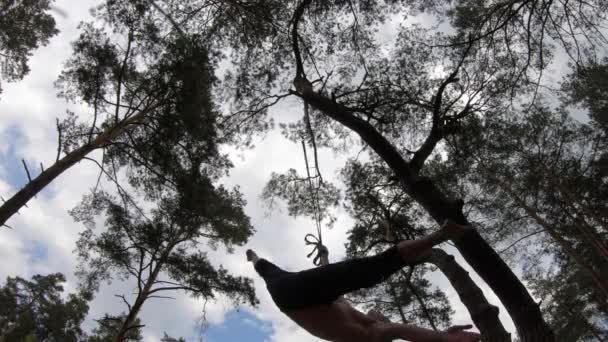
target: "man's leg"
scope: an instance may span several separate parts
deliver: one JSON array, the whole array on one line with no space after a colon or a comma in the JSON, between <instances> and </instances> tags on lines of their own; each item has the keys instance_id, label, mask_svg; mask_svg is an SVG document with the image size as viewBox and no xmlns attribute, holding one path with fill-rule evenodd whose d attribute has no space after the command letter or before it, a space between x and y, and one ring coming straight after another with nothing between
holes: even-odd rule
<instances>
[{"instance_id":1,"label":"man's leg","mask_svg":"<svg viewBox=\"0 0 608 342\"><path fill-rule=\"evenodd\" d=\"M298 281L307 292L316 293L319 300L333 300L347 293L363 288L370 287L382 282L391 275L407 265L413 263L423 254L436 245L450 239L458 239L465 233L468 228L454 224L445 224L437 231L418 240L404 241L382 253L369 257L348 260L303 271L297 273Z\"/></svg>"},{"instance_id":2,"label":"man's leg","mask_svg":"<svg viewBox=\"0 0 608 342\"><path fill-rule=\"evenodd\" d=\"M287 272L277 266L263 258L259 258L257 254L250 249L246 251L247 260L253 263L255 269L260 276L266 281L274 277L279 276Z\"/></svg>"},{"instance_id":3,"label":"man's leg","mask_svg":"<svg viewBox=\"0 0 608 342\"><path fill-rule=\"evenodd\" d=\"M460 225L452 223L444 223L440 229L420 239L414 240L406 240L398 243L397 248L404 262L408 264L414 263L420 256L435 246L448 240L456 240L462 237L470 228Z\"/></svg>"}]
</instances>

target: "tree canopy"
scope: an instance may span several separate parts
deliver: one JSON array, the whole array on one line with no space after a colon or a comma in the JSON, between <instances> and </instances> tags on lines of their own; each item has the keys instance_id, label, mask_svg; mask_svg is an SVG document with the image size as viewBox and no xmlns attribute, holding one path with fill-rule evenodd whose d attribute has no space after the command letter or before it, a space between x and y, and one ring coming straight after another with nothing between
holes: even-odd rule
<instances>
[{"instance_id":1,"label":"tree canopy","mask_svg":"<svg viewBox=\"0 0 608 342\"><path fill-rule=\"evenodd\" d=\"M0 4L0 75L6 81L12 82L23 79L30 71L28 60L35 49L48 44L50 38L57 34L56 22L49 12L53 0L7 0Z\"/></svg>"}]
</instances>

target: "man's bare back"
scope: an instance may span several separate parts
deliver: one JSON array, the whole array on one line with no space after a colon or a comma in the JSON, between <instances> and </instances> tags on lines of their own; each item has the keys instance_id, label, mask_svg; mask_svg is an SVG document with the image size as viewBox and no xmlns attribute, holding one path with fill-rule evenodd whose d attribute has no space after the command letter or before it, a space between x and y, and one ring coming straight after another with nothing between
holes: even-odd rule
<instances>
[{"instance_id":1,"label":"man's bare back","mask_svg":"<svg viewBox=\"0 0 608 342\"><path fill-rule=\"evenodd\" d=\"M397 339L403 339L418 342L432 341L441 342L469 342L480 341L480 334L463 331L473 326L454 326L445 331L434 331L413 326L391 323L378 313L377 312L365 314L351 306L346 300L340 299L326 306L306 308L292 311L286 313L294 322L314 336L328 341L339 342L388 342Z\"/></svg>"},{"instance_id":2,"label":"man's bare back","mask_svg":"<svg viewBox=\"0 0 608 342\"><path fill-rule=\"evenodd\" d=\"M466 332L472 326L454 326L445 331L437 331L401 324L392 323L378 312L363 313L351 306L349 302L340 296L335 299L322 304L300 305L294 308L287 308L283 305L282 311L298 325L313 335L321 339L337 342L387 342L397 339L401 339L418 342L473 342L480 341L480 335L476 333ZM455 239L463 235L466 228L458 225L444 225L439 231L419 240L401 242L397 249L398 255L389 258L401 258L400 262L411 263L423 253L437 244L449 239ZM280 272L285 272L263 259L259 259L253 251L247 250L247 259L256 265L256 269L262 276L275 270L259 272L258 261L269 264ZM281 296L271 291L276 304L280 306ZM333 271L330 266L325 270L321 270L320 273L328 273ZM375 265L381 266L382 262Z\"/></svg>"}]
</instances>

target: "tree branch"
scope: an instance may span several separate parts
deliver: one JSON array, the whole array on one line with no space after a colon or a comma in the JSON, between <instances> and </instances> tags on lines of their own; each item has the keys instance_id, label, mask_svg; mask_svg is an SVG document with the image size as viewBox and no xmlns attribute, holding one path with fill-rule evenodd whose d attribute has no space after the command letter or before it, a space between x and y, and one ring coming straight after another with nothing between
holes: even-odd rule
<instances>
[{"instance_id":1,"label":"tree branch","mask_svg":"<svg viewBox=\"0 0 608 342\"><path fill-rule=\"evenodd\" d=\"M115 297L121 298L123 301L127 306L129 311L133 310L131 305L126 299L124 295L116 295L115 293Z\"/></svg>"},{"instance_id":2,"label":"tree branch","mask_svg":"<svg viewBox=\"0 0 608 342\"><path fill-rule=\"evenodd\" d=\"M299 46L299 42L298 25L303 15L306 8L311 2L313 0L303 0L294 12L292 19L292 28L291 32L292 46L293 50L296 61L296 78L301 77L306 79L306 77L303 66L303 63Z\"/></svg>"},{"instance_id":3,"label":"tree branch","mask_svg":"<svg viewBox=\"0 0 608 342\"><path fill-rule=\"evenodd\" d=\"M460 81L457 77L458 73L464 62L472 46L471 42L463 53L460 60L455 68L452 72L440 85L434 98L432 114L432 125L431 130L425 141L412 158L410 164L412 171L417 174L419 173L427 159L433 151L438 143L444 136L442 114L447 112L451 106L450 104L446 110L442 111L443 95L448 85Z\"/></svg>"},{"instance_id":4,"label":"tree branch","mask_svg":"<svg viewBox=\"0 0 608 342\"><path fill-rule=\"evenodd\" d=\"M438 267L441 271L448 279L453 287L456 291L461 301L467 308L473 321L480 331L484 332L484 340L492 341L497 340L502 340L510 335L504 328L502 324L498 319L498 308L487 301L482 291L474 282L470 277L467 271L462 268L455 260L453 256L438 248L433 248L420 259L420 261L430 263ZM488 332L491 336L487 336Z\"/></svg>"}]
</instances>

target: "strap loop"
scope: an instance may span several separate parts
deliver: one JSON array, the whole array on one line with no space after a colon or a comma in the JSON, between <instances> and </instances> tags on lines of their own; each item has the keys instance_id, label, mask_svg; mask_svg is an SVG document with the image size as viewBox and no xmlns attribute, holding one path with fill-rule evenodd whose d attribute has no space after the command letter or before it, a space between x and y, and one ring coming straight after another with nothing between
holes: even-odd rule
<instances>
[{"instance_id":1,"label":"strap loop","mask_svg":"<svg viewBox=\"0 0 608 342\"><path fill-rule=\"evenodd\" d=\"M312 251L307 255L308 259L316 253L312 263L316 266L321 266L322 262L321 258L324 256L328 256L329 252L326 246L322 242L320 238L312 234L307 234L304 238L306 245L313 245L314 247Z\"/></svg>"}]
</instances>

